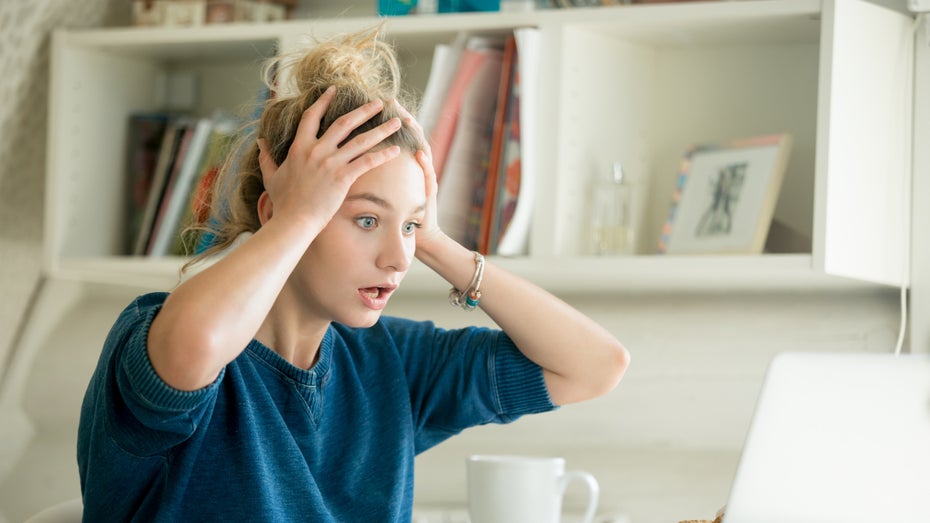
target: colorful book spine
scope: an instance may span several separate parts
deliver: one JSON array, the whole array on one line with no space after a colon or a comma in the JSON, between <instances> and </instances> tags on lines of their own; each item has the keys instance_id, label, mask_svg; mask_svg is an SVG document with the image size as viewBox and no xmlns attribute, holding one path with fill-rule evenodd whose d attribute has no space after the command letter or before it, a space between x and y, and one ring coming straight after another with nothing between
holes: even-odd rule
<instances>
[{"instance_id":1,"label":"colorful book spine","mask_svg":"<svg viewBox=\"0 0 930 523\"><path fill-rule=\"evenodd\" d=\"M158 167L160 153L165 136L169 119L167 115L162 113L146 113L130 115L126 168L127 175L126 184L126 227L124 241L124 252L129 253L133 251L135 240L141 229L148 199Z\"/></svg>"},{"instance_id":2,"label":"colorful book spine","mask_svg":"<svg viewBox=\"0 0 930 523\"><path fill-rule=\"evenodd\" d=\"M504 147L507 137L508 112L512 105L510 101L512 90L516 53L516 43L514 38L511 34L506 41L501 66L501 73L495 111L493 131L487 174L484 186L481 203L480 229L477 245L478 251L484 254L492 254L491 243L492 228L496 218L496 205L499 192L498 183L503 163Z\"/></svg>"},{"instance_id":3,"label":"colorful book spine","mask_svg":"<svg viewBox=\"0 0 930 523\"><path fill-rule=\"evenodd\" d=\"M154 223L171 173L176 159L178 148L184 133L185 122L178 120L171 120L167 124L152 182L147 197L141 222L133 245L132 254L137 255L145 255Z\"/></svg>"},{"instance_id":4,"label":"colorful book spine","mask_svg":"<svg viewBox=\"0 0 930 523\"><path fill-rule=\"evenodd\" d=\"M171 181L166 191L154 229L153 234L147 254L151 256L162 256L170 254L169 250L176 235L184 207L193 188L193 184L204 154L213 125L212 120L207 118L201 118L196 121L186 135L179 154L178 163Z\"/></svg>"}]
</instances>

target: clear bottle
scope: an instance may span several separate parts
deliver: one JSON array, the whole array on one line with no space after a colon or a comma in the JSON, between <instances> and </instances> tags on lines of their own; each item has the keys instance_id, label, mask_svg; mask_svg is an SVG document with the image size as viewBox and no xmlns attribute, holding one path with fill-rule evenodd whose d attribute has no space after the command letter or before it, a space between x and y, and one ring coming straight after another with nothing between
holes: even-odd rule
<instances>
[{"instance_id":1,"label":"clear bottle","mask_svg":"<svg viewBox=\"0 0 930 523\"><path fill-rule=\"evenodd\" d=\"M590 240L592 253L598 255L630 255L634 253L634 230L632 205L634 188L624 173L620 162L614 162L610 179L597 178L592 184L590 192L591 216Z\"/></svg>"}]
</instances>

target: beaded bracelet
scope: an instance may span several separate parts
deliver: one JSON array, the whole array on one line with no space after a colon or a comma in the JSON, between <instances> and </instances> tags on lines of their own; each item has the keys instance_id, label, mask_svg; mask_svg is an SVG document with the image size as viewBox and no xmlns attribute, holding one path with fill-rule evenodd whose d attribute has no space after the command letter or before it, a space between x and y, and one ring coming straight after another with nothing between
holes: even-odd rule
<instances>
[{"instance_id":1,"label":"beaded bracelet","mask_svg":"<svg viewBox=\"0 0 930 523\"><path fill-rule=\"evenodd\" d=\"M475 251L476 270L470 283L464 291L459 291L453 287L450 291L449 296L451 304L456 307L460 307L467 311L474 310L478 306L481 295L479 288L483 278L485 260L483 255Z\"/></svg>"}]
</instances>

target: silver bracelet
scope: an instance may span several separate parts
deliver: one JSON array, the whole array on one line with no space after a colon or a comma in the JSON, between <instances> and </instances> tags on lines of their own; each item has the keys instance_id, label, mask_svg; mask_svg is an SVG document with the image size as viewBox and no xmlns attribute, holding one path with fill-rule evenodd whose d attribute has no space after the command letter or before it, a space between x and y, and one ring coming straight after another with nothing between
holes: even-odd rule
<instances>
[{"instance_id":1,"label":"silver bracelet","mask_svg":"<svg viewBox=\"0 0 930 523\"><path fill-rule=\"evenodd\" d=\"M474 310L478 306L481 295L479 288L483 278L485 259L483 255L475 251L476 270L470 283L464 291L460 291L453 287L449 294L450 302L453 306L461 308L468 311Z\"/></svg>"}]
</instances>

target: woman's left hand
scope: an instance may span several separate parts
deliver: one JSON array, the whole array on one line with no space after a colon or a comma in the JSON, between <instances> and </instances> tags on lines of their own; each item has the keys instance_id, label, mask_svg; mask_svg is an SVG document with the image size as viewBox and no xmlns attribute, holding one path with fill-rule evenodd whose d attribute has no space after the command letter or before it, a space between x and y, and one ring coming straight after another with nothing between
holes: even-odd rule
<instances>
[{"instance_id":1,"label":"woman's left hand","mask_svg":"<svg viewBox=\"0 0 930 523\"><path fill-rule=\"evenodd\" d=\"M438 185L436 173L433 165L431 149L423 128L410 113L400 103L394 100L404 125L410 128L421 137L424 149L417 151L415 156L424 173L427 199L426 210L421 226L417 231L416 236L417 251L428 249L429 245L445 237L445 233L439 228L437 205Z\"/></svg>"}]
</instances>

